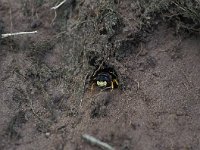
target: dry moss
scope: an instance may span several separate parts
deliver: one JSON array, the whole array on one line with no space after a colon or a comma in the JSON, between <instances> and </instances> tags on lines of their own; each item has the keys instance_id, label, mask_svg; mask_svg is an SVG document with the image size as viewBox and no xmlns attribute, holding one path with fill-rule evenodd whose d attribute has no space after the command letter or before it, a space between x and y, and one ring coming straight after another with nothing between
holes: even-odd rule
<instances>
[{"instance_id":1,"label":"dry moss","mask_svg":"<svg viewBox=\"0 0 200 150\"><path fill-rule=\"evenodd\" d=\"M142 17L146 19L146 20L150 20L158 16L164 20L171 23L171 25L175 26L177 32L181 30L182 29L192 32L200 32L200 2L197 0L176 0L172 1L164 0L161 1L157 0L152 1L146 0L141 0L140 3L144 10Z\"/></svg>"}]
</instances>

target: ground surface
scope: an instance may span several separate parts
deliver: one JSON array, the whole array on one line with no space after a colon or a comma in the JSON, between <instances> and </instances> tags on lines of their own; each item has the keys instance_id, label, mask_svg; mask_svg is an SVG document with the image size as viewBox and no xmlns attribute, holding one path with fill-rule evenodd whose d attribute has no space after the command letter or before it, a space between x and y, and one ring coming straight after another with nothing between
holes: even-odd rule
<instances>
[{"instance_id":1,"label":"ground surface","mask_svg":"<svg viewBox=\"0 0 200 150\"><path fill-rule=\"evenodd\" d=\"M5 33L9 32L30 31L37 30L39 34L18 36L0 40L0 149L26 149L87 150L99 149L80 139L82 134L89 134L111 145L117 149L124 150L200 150L200 49L200 39L199 35L177 34L175 29L168 24L159 20L153 20L152 28L143 28L138 16L140 8L137 1L126 0L122 1L106 1L98 2L94 0L76 1L70 0L57 11L56 15L50 8L58 3L55 1L49 2L41 0L0 0L0 32ZM103 61L110 65L118 72L120 87L112 91L103 92L87 90L86 77Z\"/></svg>"}]
</instances>

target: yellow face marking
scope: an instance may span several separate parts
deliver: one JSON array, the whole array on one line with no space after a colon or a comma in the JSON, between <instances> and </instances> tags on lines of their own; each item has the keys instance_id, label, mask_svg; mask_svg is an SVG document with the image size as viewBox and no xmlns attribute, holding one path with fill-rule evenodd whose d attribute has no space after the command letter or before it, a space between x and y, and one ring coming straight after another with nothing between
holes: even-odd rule
<instances>
[{"instance_id":1,"label":"yellow face marking","mask_svg":"<svg viewBox=\"0 0 200 150\"><path fill-rule=\"evenodd\" d=\"M97 85L100 87L104 87L107 86L107 82L105 81L97 81Z\"/></svg>"}]
</instances>

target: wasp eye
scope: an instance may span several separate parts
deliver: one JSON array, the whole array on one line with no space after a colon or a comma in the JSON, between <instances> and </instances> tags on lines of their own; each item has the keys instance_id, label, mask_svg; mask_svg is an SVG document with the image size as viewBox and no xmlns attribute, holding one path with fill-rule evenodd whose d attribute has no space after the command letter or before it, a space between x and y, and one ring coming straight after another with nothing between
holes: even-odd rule
<instances>
[{"instance_id":1,"label":"wasp eye","mask_svg":"<svg viewBox=\"0 0 200 150\"><path fill-rule=\"evenodd\" d=\"M97 85L100 87L104 87L107 86L107 82L105 81L97 81Z\"/></svg>"}]
</instances>

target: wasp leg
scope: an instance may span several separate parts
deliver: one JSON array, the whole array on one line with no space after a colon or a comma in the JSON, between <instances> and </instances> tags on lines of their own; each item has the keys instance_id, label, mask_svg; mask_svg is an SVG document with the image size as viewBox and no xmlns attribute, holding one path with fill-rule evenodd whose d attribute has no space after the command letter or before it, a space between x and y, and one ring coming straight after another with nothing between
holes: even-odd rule
<instances>
[{"instance_id":1,"label":"wasp leg","mask_svg":"<svg viewBox=\"0 0 200 150\"><path fill-rule=\"evenodd\" d=\"M118 87L119 84L117 80L115 79L114 78L113 83L115 83Z\"/></svg>"},{"instance_id":2,"label":"wasp leg","mask_svg":"<svg viewBox=\"0 0 200 150\"><path fill-rule=\"evenodd\" d=\"M111 92L114 88L114 83L115 82L111 81Z\"/></svg>"}]
</instances>

